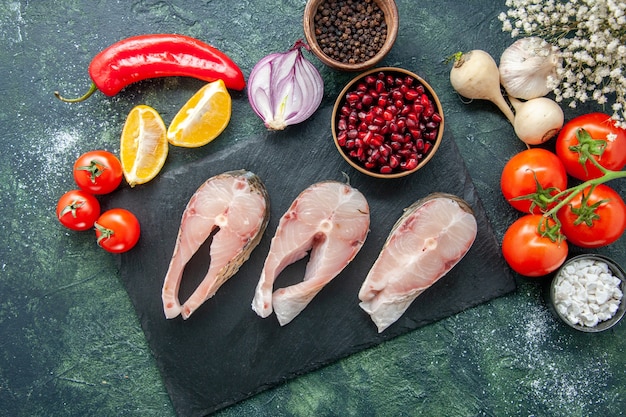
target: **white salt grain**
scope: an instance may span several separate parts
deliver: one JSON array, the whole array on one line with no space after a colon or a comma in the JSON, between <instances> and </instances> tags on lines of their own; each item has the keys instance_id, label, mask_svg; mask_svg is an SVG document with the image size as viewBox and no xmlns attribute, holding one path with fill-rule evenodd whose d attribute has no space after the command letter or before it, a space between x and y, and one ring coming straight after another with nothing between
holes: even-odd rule
<instances>
[{"instance_id":1,"label":"white salt grain","mask_svg":"<svg viewBox=\"0 0 626 417\"><path fill-rule=\"evenodd\" d=\"M577 260L566 266L557 277L554 289L554 300L557 311L571 323L593 328L600 322L608 320L614 316L618 309L623 295L620 288L621 280L613 275L607 263L596 260Z\"/></svg>"}]
</instances>

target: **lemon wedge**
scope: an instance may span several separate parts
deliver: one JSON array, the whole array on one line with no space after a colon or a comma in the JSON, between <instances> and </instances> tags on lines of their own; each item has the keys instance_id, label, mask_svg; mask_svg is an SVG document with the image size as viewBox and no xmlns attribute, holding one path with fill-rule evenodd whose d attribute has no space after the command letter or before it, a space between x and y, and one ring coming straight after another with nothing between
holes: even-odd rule
<instances>
[{"instance_id":1,"label":"lemon wedge","mask_svg":"<svg viewBox=\"0 0 626 417\"><path fill-rule=\"evenodd\" d=\"M120 158L125 179L131 187L148 182L158 174L164 165L168 152L168 142L166 136L167 129L159 113L151 107L146 105L138 105L130 111L124 125L121 137Z\"/></svg>"},{"instance_id":2,"label":"lemon wedge","mask_svg":"<svg viewBox=\"0 0 626 417\"><path fill-rule=\"evenodd\" d=\"M167 139L171 145L191 148L203 146L215 139L227 126L231 117L232 100L224 83L221 79L207 84L199 90L186 102L173 119L167 131Z\"/></svg>"}]
</instances>

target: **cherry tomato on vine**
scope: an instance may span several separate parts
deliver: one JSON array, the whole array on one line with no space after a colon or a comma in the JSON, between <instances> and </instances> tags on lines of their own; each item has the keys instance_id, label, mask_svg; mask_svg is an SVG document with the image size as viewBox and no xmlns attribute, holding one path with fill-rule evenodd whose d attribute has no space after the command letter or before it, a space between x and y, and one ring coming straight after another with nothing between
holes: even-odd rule
<instances>
[{"instance_id":1,"label":"cherry tomato on vine","mask_svg":"<svg viewBox=\"0 0 626 417\"><path fill-rule=\"evenodd\" d=\"M602 113L590 113L576 117L565 124L556 139L556 153L562 161L568 173L573 177L584 181L602 176L602 171L595 166L590 160L583 159L584 165L579 161L580 155L576 147L586 149L590 152L590 157L595 159L604 168L615 171L621 171L626 165L626 130L615 126L610 116Z\"/></svg>"},{"instance_id":2,"label":"cherry tomato on vine","mask_svg":"<svg viewBox=\"0 0 626 417\"><path fill-rule=\"evenodd\" d=\"M104 211L95 223L95 229L98 245L107 251L113 253L120 253L125 252L133 248L139 240L140 234L140 225L138 220L135 215L126 209L117 208Z\"/></svg>"},{"instance_id":3,"label":"cherry tomato on vine","mask_svg":"<svg viewBox=\"0 0 626 417\"><path fill-rule=\"evenodd\" d=\"M72 230L81 231L87 230L93 227L95 222L100 215L100 205L97 199L92 195L81 190L71 190L61 196L57 203L56 210L56 214L59 221L62 225Z\"/></svg>"},{"instance_id":4,"label":"cherry tomato on vine","mask_svg":"<svg viewBox=\"0 0 626 417\"><path fill-rule=\"evenodd\" d=\"M626 227L626 205L620 195L607 185L599 184L594 189L590 186L584 189L581 193L577 194L571 202L559 210L557 217L561 223L561 231L570 243L585 248L596 248L608 245L620 238Z\"/></svg>"},{"instance_id":5,"label":"cherry tomato on vine","mask_svg":"<svg viewBox=\"0 0 626 417\"><path fill-rule=\"evenodd\" d=\"M514 222L505 232L502 243L502 250L504 258L512 269L522 275L529 277L540 277L555 271L563 264L568 254L568 246L565 240L552 239L548 236L544 236L539 233L539 224L545 224L547 229L555 228L555 222L551 219L538 214L527 214Z\"/></svg>"},{"instance_id":6,"label":"cherry tomato on vine","mask_svg":"<svg viewBox=\"0 0 626 417\"><path fill-rule=\"evenodd\" d=\"M531 148L515 155L505 164L501 176L501 190L504 197L513 207L522 212L539 214L542 210L546 210L555 204L548 204L545 199L567 188L567 174L565 168L558 157L550 151L540 148ZM514 199L516 198L529 195L537 192L539 201L534 202L530 199Z\"/></svg>"},{"instance_id":7,"label":"cherry tomato on vine","mask_svg":"<svg viewBox=\"0 0 626 417\"><path fill-rule=\"evenodd\" d=\"M85 191L94 194L106 194L115 190L121 183L123 176L123 170L119 159L112 153L102 150L96 150L87 152L82 155L75 161L73 169L73 176L78 186Z\"/></svg>"}]
</instances>

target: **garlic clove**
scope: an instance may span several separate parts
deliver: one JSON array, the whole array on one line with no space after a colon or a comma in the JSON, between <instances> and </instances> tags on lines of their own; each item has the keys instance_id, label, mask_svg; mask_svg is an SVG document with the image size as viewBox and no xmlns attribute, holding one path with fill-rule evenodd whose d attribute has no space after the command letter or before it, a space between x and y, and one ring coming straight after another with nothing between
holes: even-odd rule
<instances>
[{"instance_id":1,"label":"garlic clove","mask_svg":"<svg viewBox=\"0 0 626 417\"><path fill-rule=\"evenodd\" d=\"M557 48L538 37L529 37L517 40L505 50L501 56L499 67L500 77L500 82L509 96L521 99L528 100L544 96L554 89L559 78L557 71L561 64L560 54Z\"/></svg>"}]
</instances>

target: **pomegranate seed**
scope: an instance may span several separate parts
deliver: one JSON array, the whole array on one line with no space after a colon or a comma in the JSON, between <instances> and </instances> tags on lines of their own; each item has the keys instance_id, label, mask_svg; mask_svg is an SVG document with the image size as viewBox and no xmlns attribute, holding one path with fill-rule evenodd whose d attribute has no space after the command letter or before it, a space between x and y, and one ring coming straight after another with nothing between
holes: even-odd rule
<instances>
[{"instance_id":1,"label":"pomegranate seed","mask_svg":"<svg viewBox=\"0 0 626 417\"><path fill-rule=\"evenodd\" d=\"M397 168L399 165L399 160L395 155L391 155L389 158L389 166L393 169Z\"/></svg>"},{"instance_id":2,"label":"pomegranate seed","mask_svg":"<svg viewBox=\"0 0 626 417\"><path fill-rule=\"evenodd\" d=\"M423 111L424 110L424 106L420 104L414 104L413 107L413 111L416 115L420 115Z\"/></svg>"},{"instance_id":3,"label":"pomegranate seed","mask_svg":"<svg viewBox=\"0 0 626 417\"><path fill-rule=\"evenodd\" d=\"M402 144L398 142L393 141L395 142L391 142L390 147L393 150L391 151L396 151L402 148Z\"/></svg>"},{"instance_id":4,"label":"pomegranate seed","mask_svg":"<svg viewBox=\"0 0 626 417\"><path fill-rule=\"evenodd\" d=\"M361 101L363 105L369 107L373 102L374 101L373 97L369 94L365 94L362 98L362 101Z\"/></svg>"},{"instance_id":5,"label":"pomegranate seed","mask_svg":"<svg viewBox=\"0 0 626 417\"><path fill-rule=\"evenodd\" d=\"M440 114L435 112L431 117L431 120L434 122L439 123L443 120Z\"/></svg>"},{"instance_id":6,"label":"pomegranate seed","mask_svg":"<svg viewBox=\"0 0 626 417\"><path fill-rule=\"evenodd\" d=\"M337 125L337 129L340 131L345 130L347 127L347 123L345 119L344 118L340 118Z\"/></svg>"},{"instance_id":7,"label":"pomegranate seed","mask_svg":"<svg viewBox=\"0 0 626 417\"><path fill-rule=\"evenodd\" d=\"M403 96L402 92L398 90L393 90L391 94L391 98L395 101L396 100L402 100Z\"/></svg>"},{"instance_id":8,"label":"pomegranate seed","mask_svg":"<svg viewBox=\"0 0 626 417\"><path fill-rule=\"evenodd\" d=\"M337 141L339 145L339 146L343 147L346 145L346 141L347 135L345 131L341 131L337 136Z\"/></svg>"},{"instance_id":9,"label":"pomegranate seed","mask_svg":"<svg viewBox=\"0 0 626 417\"><path fill-rule=\"evenodd\" d=\"M381 146L384 140L384 138L383 136L378 134L374 134L370 142L370 146L378 147Z\"/></svg>"},{"instance_id":10,"label":"pomegranate seed","mask_svg":"<svg viewBox=\"0 0 626 417\"><path fill-rule=\"evenodd\" d=\"M356 139L358 136L358 131L355 129L351 129L347 131L347 137L351 139Z\"/></svg>"},{"instance_id":11,"label":"pomegranate seed","mask_svg":"<svg viewBox=\"0 0 626 417\"><path fill-rule=\"evenodd\" d=\"M358 122L359 118L358 117L358 113L355 111L353 111L349 114L348 119L348 124L353 126L354 125Z\"/></svg>"},{"instance_id":12,"label":"pomegranate seed","mask_svg":"<svg viewBox=\"0 0 626 417\"><path fill-rule=\"evenodd\" d=\"M366 84L370 86L375 84L376 78L376 77L372 75L367 75L364 80Z\"/></svg>"},{"instance_id":13,"label":"pomegranate seed","mask_svg":"<svg viewBox=\"0 0 626 417\"><path fill-rule=\"evenodd\" d=\"M378 171L382 174L389 174L393 172L393 170L390 166L386 165L380 167L380 171Z\"/></svg>"},{"instance_id":14,"label":"pomegranate seed","mask_svg":"<svg viewBox=\"0 0 626 417\"><path fill-rule=\"evenodd\" d=\"M365 168L369 170L373 170L377 165L377 163L372 161L366 161L364 165Z\"/></svg>"},{"instance_id":15,"label":"pomegranate seed","mask_svg":"<svg viewBox=\"0 0 626 417\"><path fill-rule=\"evenodd\" d=\"M412 89L409 90L408 89L404 95L405 100L414 101L419 97L419 95L416 90Z\"/></svg>"},{"instance_id":16,"label":"pomegranate seed","mask_svg":"<svg viewBox=\"0 0 626 417\"><path fill-rule=\"evenodd\" d=\"M393 133L390 135L390 139L393 141L398 142L403 142L404 140L404 135L397 133Z\"/></svg>"},{"instance_id":17,"label":"pomegranate seed","mask_svg":"<svg viewBox=\"0 0 626 417\"><path fill-rule=\"evenodd\" d=\"M429 152L432 146L431 142L426 142L424 143L424 147L423 154L425 155Z\"/></svg>"},{"instance_id":18,"label":"pomegranate seed","mask_svg":"<svg viewBox=\"0 0 626 417\"><path fill-rule=\"evenodd\" d=\"M400 164L401 168L405 169L406 170L412 170L416 168L418 164L418 162L416 158L411 158L407 160L407 161Z\"/></svg>"},{"instance_id":19,"label":"pomegranate seed","mask_svg":"<svg viewBox=\"0 0 626 417\"><path fill-rule=\"evenodd\" d=\"M405 76L404 80L404 84L405 84L409 87L411 87L413 84L415 80L413 77L409 76Z\"/></svg>"},{"instance_id":20,"label":"pomegranate seed","mask_svg":"<svg viewBox=\"0 0 626 417\"><path fill-rule=\"evenodd\" d=\"M375 82L375 86L376 92L381 93L386 89L385 83L383 80L379 79Z\"/></svg>"},{"instance_id":21,"label":"pomegranate seed","mask_svg":"<svg viewBox=\"0 0 626 417\"><path fill-rule=\"evenodd\" d=\"M419 85L415 88L418 93L418 94L423 95L425 93L425 89L423 85Z\"/></svg>"},{"instance_id":22,"label":"pomegranate seed","mask_svg":"<svg viewBox=\"0 0 626 417\"><path fill-rule=\"evenodd\" d=\"M422 130L416 129L410 129L411 136L415 139L419 139L422 138Z\"/></svg>"},{"instance_id":23,"label":"pomegranate seed","mask_svg":"<svg viewBox=\"0 0 626 417\"><path fill-rule=\"evenodd\" d=\"M355 92L348 92L346 96L346 101L351 104L352 104L356 103L359 99L359 97L357 93Z\"/></svg>"},{"instance_id":24,"label":"pomegranate seed","mask_svg":"<svg viewBox=\"0 0 626 417\"><path fill-rule=\"evenodd\" d=\"M381 118L380 116L375 116L372 121L372 124L377 126L381 126L384 125L386 120L388 120L385 115L385 113L383 113Z\"/></svg>"},{"instance_id":25,"label":"pomegranate seed","mask_svg":"<svg viewBox=\"0 0 626 417\"><path fill-rule=\"evenodd\" d=\"M427 123L426 122L425 128L429 130L436 130L439 124L432 121L431 121Z\"/></svg>"},{"instance_id":26,"label":"pomegranate seed","mask_svg":"<svg viewBox=\"0 0 626 417\"><path fill-rule=\"evenodd\" d=\"M422 152L424 148L424 143L425 143L423 139L421 138L420 138L416 140L416 150Z\"/></svg>"},{"instance_id":27,"label":"pomegranate seed","mask_svg":"<svg viewBox=\"0 0 626 417\"><path fill-rule=\"evenodd\" d=\"M342 106L340 111L341 115L346 116L348 116L352 110L351 110L350 106L344 105L346 106Z\"/></svg>"},{"instance_id":28,"label":"pomegranate seed","mask_svg":"<svg viewBox=\"0 0 626 417\"><path fill-rule=\"evenodd\" d=\"M345 145L346 149L350 150L354 148L355 146L355 140L346 140Z\"/></svg>"},{"instance_id":29,"label":"pomegranate seed","mask_svg":"<svg viewBox=\"0 0 626 417\"><path fill-rule=\"evenodd\" d=\"M386 84L390 86L393 86L395 82L394 76L388 75L386 77Z\"/></svg>"}]
</instances>

